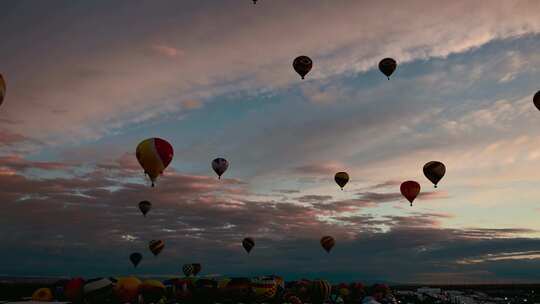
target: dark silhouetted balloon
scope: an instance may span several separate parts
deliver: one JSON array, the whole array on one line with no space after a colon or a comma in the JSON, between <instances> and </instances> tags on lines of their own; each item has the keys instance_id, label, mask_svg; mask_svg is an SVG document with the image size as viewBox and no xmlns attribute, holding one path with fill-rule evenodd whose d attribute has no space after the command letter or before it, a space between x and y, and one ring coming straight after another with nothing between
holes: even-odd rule
<instances>
[{"instance_id":1,"label":"dark silhouetted balloon","mask_svg":"<svg viewBox=\"0 0 540 304\"><path fill-rule=\"evenodd\" d=\"M312 60L309 57L305 56L300 56L296 58L295 58L293 62L293 67L296 72L300 75L303 80L308 73L309 73L312 68L313 64Z\"/></svg>"},{"instance_id":2,"label":"dark silhouetted balloon","mask_svg":"<svg viewBox=\"0 0 540 304\"><path fill-rule=\"evenodd\" d=\"M227 160L223 158L217 158L212 161L212 168L218 176L219 180L224 173L225 173L229 166L229 164Z\"/></svg>"},{"instance_id":3,"label":"dark silhouetted balloon","mask_svg":"<svg viewBox=\"0 0 540 304\"><path fill-rule=\"evenodd\" d=\"M426 163L423 168L424 175L433 183L435 188L437 188L437 185L440 180L444 177L446 170L445 166L442 162L436 161L431 161L427 163Z\"/></svg>"},{"instance_id":4,"label":"dark silhouetted balloon","mask_svg":"<svg viewBox=\"0 0 540 304\"><path fill-rule=\"evenodd\" d=\"M534 95L533 99L534 105L538 108L536 109L540 110L540 91L539 91Z\"/></svg>"},{"instance_id":5,"label":"dark silhouetted balloon","mask_svg":"<svg viewBox=\"0 0 540 304\"><path fill-rule=\"evenodd\" d=\"M251 237L247 237L243 239L242 244L244 248L247 252L248 254L252 250L255 245L255 244L254 240Z\"/></svg>"},{"instance_id":6,"label":"dark silhouetted balloon","mask_svg":"<svg viewBox=\"0 0 540 304\"><path fill-rule=\"evenodd\" d=\"M193 274L194 269L193 264L184 264L182 268L182 270L185 276L187 277Z\"/></svg>"},{"instance_id":7,"label":"dark silhouetted balloon","mask_svg":"<svg viewBox=\"0 0 540 304\"><path fill-rule=\"evenodd\" d=\"M140 262L141 262L142 258L143 258L141 253L135 252L137 253L132 253L129 258L130 258L130 260L134 266L135 267L137 267Z\"/></svg>"},{"instance_id":8,"label":"dark silhouetted balloon","mask_svg":"<svg viewBox=\"0 0 540 304\"><path fill-rule=\"evenodd\" d=\"M174 152L171 144L164 140L159 138L150 138L140 142L136 149L136 156L139 163L149 177L152 183L152 188L158 176L161 175L173 159Z\"/></svg>"},{"instance_id":9,"label":"dark silhouetted balloon","mask_svg":"<svg viewBox=\"0 0 540 304\"><path fill-rule=\"evenodd\" d=\"M349 177L348 173L344 172L339 172L335 174L335 181L340 187L343 191L344 186L348 183L349 179Z\"/></svg>"},{"instance_id":10,"label":"dark silhouetted balloon","mask_svg":"<svg viewBox=\"0 0 540 304\"><path fill-rule=\"evenodd\" d=\"M257 2L257 0L253 0L253 4L256 4Z\"/></svg>"},{"instance_id":11,"label":"dark silhouetted balloon","mask_svg":"<svg viewBox=\"0 0 540 304\"><path fill-rule=\"evenodd\" d=\"M138 206L143 215L146 216L146 215L150 210L152 206L152 204L148 201L141 201Z\"/></svg>"},{"instance_id":12,"label":"dark silhouetted balloon","mask_svg":"<svg viewBox=\"0 0 540 304\"><path fill-rule=\"evenodd\" d=\"M192 266L193 266L193 270L192 272L194 276L197 276L200 272L202 269L202 267L200 263L193 263Z\"/></svg>"},{"instance_id":13,"label":"dark silhouetted balloon","mask_svg":"<svg viewBox=\"0 0 540 304\"><path fill-rule=\"evenodd\" d=\"M149 242L149 248L152 253L156 256L163 250L165 244L164 243L162 240L153 240Z\"/></svg>"},{"instance_id":14,"label":"dark silhouetted balloon","mask_svg":"<svg viewBox=\"0 0 540 304\"><path fill-rule=\"evenodd\" d=\"M397 68L397 64L395 60L391 58L383 58L379 63L379 70L386 76L390 79L390 77L396 69Z\"/></svg>"},{"instance_id":15,"label":"dark silhouetted balloon","mask_svg":"<svg viewBox=\"0 0 540 304\"><path fill-rule=\"evenodd\" d=\"M323 236L320 241L321 246L329 253L331 251L335 244L335 241L333 237L329 236Z\"/></svg>"},{"instance_id":16,"label":"dark silhouetted balloon","mask_svg":"<svg viewBox=\"0 0 540 304\"><path fill-rule=\"evenodd\" d=\"M411 207L413 202L420 192L421 188L419 183L415 181L406 181L401 184L400 189L401 192L404 197L410 202Z\"/></svg>"}]
</instances>

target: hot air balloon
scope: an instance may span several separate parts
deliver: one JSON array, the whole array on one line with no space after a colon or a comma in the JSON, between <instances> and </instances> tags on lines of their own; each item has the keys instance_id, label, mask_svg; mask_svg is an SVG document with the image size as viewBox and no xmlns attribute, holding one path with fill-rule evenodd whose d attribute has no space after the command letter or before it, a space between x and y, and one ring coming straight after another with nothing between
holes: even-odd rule
<instances>
[{"instance_id":1,"label":"hot air balloon","mask_svg":"<svg viewBox=\"0 0 540 304\"><path fill-rule=\"evenodd\" d=\"M267 302L272 299L276 295L277 291L277 285L274 278L268 277L259 277L251 279L251 286L253 294L257 301L258 302Z\"/></svg>"},{"instance_id":2,"label":"hot air balloon","mask_svg":"<svg viewBox=\"0 0 540 304\"><path fill-rule=\"evenodd\" d=\"M139 206L140 211L142 212L143 216L147 216L146 215L150 210L152 206L152 204L148 201L141 201L138 206Z\"/></svg>"},{"instance_id":3,"label":"hot air balloon","mask_svg":"<svg viewBox=\"0 0 540 304\"><path fill-rule=\"evenodd\" d=\"M320 241L321 246L329 253L331 251L335 244L335 241L333 237L329 236L323 236Z\"/></svg>"},{"instance_id":4,"label":"hot air balloon","mask_svg":"<svg viewBox=\"0 0 540 304\"><path fill-rule=\"evenodd\" d=\"M424 175L433 183L435 188L437 188L437 185L440 180L444 177L446 170L445 166L442 162L436 161L431 161L427 163L426 163L423 168Z\"/></svg>"},{"instance_id":5,"label":"hot air balloon","mask_svg":"<svg viewBox=\"0 0 540 304\"><path fill-rule=\"evenodd\" d=\"M152 183L152 188L157 178L157 177L163 173L172 160L174 154L173 147L165 140L158 138L150 138L141 142L137 147L136 152L136 156L139 163L149 177Z\"/></svg>"},{"instance_id":6,"label":"hot air balloon","mask_svg":"<svg viewBox=\"0 0 540 304\"><path fill-rule=\"evenodd\" d=\"M1 73L0 76L0 106L3 103L6 93L7 88L6 85L5 79L3 77Z\"/></svg>"},{"instance_id":7,"label":"hot air balloon","mask_svg":"<svg viewBox=\"0 0 540 304\"><path fill-rule=\"evenodd\" d=\"M165 298L166 294L166 289L164 285L160 281L156 280L146 280L139 286L139 291L145 303L157 303L161 301Z\"/></svg>"},{"instance_id":8,"label":"hot air balloon","mask_svg":"<svg viewBox=\"0 0 540 304\"><path fill-rule=\"evenodd\" d=\"M185 276L187 277L192 275L194 269L193 264L184 264L182 268L182 270Z\"/></svg>"},{"instance_id":9,"label":"hot air balloon","mask_svg":"<svg viewBox=\"0 0 540 304\"><path fill-rule=\"evenodd\" d=\"M48 288L38 288L32 295L32 301L41 302L51 302L53 299L53 292Z\"/></svg>"},{"instance_id":10,"label":"hot air balloon","mask_svg":"<svg viewBox=\"0 0 540 304\"><path fill-rule=\"evenodd\" d=\"M253 0L253 4L256 4L257 2L257 0Z\"/></svg>"},{"instance_id":11,"label":"hot air balloon","mask_svg":"<svg viewBox=\"0 0 540 304\"><path fill-rule=\"evenodd\" d=\"M534 95L533 100L533 102L536 107L540 110L540 91L539 91ZM1 105L1 101L0 103Z\"/></svg>"},{"instance_id":12,"label":"hot air balloon","mask_svg":"<svg viewBox=\"0 0 540 304\"><path fill-rule=\"evenodd\" d=\"M113 283L110 279L106 278L95 278L97 279L88 280L85 284L83 288L84 295L84 299L86 303L98 304L99 303L107 303L110 298L112 297L113 293Z\"/></svg>"},{"instance_id":13,"label":"hot air balloon","mask_svg":"<svg viewBox=\"0 0 540 304\"><path fill-rule=\"evenodd\" d=\"M313 304L314 303L324 303L329 298L331 291L331 286L327 281L323 280L316 280L312 282L310 290L310 298Z\"/></svg>"},{"instance_id":14,"label":"hot air balloon","mask_svg":"<svg viewBox=\"0 0 540 304\"><path fill-rule=\"evenodd\" d=\"M156 256L162 251L165 245L163 241L161 240L153 240L149 242L149 248L152 253Z\"/></svg>"},{"instance_id":15,"label":"hot air balloon","mask_svg":"<svg viewBox=\"0 0 540 304\"><path fill-rule=\"evenodd\" d=\"M300 75L302 79L309 73L312 68L313 64L312 60L309 57L305 56L300 56L296 58L295 58L293 62L293 67L296 72Z\"/></svg>"},{"instance_id":16,"label":"hot air balloon","mask_svg":"<svg viewBox=\"0 0 540 304\"><path fill-rule=\"evenodd\" d=\"M247 253L251 253L250 252L255 245L255 244L254 240L250 237L246 237L242 242L242 244L244 248L247 252Z\"/></svg>"},{"instance_id":17,"label":"hot air balloon","mask_svg":"<svg viewBox=\"0 0 540 304\"><path fill-rule=\"evenodd\" d=\"M83 287L85 283L84 279L80 278L74 278L69 281L68 281L64 287L64 295L67 300L71 302L78 303L82 301L83 295Z\"/></svg>"},{"instance_id":18,"label":"hot air balloon","mask_svg":"<svg viewBox=\"0 0 540 304\"><path fill-rule=\"evenodd\" d=\"M397 64L395 60L391 58L383 58L379 63L379 68L382 73L390 79L390 77L397 67Z\"/></svg>"},{"instance_id":19,"label":"hot air balloon","mask_svg":"<svg viewBox=\"0 0 540 304\"><path fill-rule=\"evenodd\" d=\"M349 175L345 172L339 172L335 174L335 181L340 187L342 191L343 189L343 187L348 183L349 179Z\"/></svg>"},{"instance_id":20,"label":"hot air balloon","mask_svg":"<svg viewBox=\"0 0 540 304\"><path fill-rule=\"evenodd\" d=\"M202 269L202 267L200 263L194 263L192 264L193 268L192 274L195 276L199 275L198 274Z\"/></svg>"},{"instance_id":21,"label":"hot air balloon","mask_svg":"<svg viewBox=\"0 0 540 304\"><path fill-rule=\"evenodd\" d=\"M221 178L221 177L229 167L229 164L227 160L223 158L217 158L213 160L211 165L213 169L216 173L217 174L219 179Z\"/></svg>"},{"instance_id":22,"label":"hot air balloon","mask_svg":"<svg viewBox=\"0 0 540 304\"><path fill-rule=\"evenodd\" d=\"M406 181L401 184L400 189L401 192L404 197L410 202L411 207L413 202L420 192L421 187L419 183L415 181Z\"/></svg>"},{"instance_id":23,"label":"hot air balloon","mask_svg":"<svg viewBox=\"0 0 540 304\"><path fill-rule=\"evenodd\" d=\"M141 262L142 258L142 254L137 252L133 253L132 253L129 258L130 260L134 266L135 267L137 267L140 262Z\"/></svg>"},{"instance_id":24,"label":"hot air balloon","mask_svg":"<svg viewBox=\"0 0 540 304\"><path fill-rule=\"evenodd\" d=\"M137 297L138 299L140 285L142 284L138 278L134 277L126 277L124 278L120 278L115 285L113 290L116 297L121 303L137 303Z\"/></svg>"}]
</instances>

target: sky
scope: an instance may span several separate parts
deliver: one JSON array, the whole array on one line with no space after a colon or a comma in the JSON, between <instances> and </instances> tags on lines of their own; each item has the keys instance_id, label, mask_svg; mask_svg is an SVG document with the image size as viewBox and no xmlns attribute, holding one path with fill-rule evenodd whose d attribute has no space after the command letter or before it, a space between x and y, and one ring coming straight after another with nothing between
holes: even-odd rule
<instances>
[{"instance_id":1,"label":"sky","mask_svg":"<svg viewBox=\"0 0 540 304\"><path fill-rule=\"evenodd\" d=\"M30 276L179 275L183 263L201 262L205 275L248 276L275 273L290 279L323 277L333 281L381 281L407 283L511 283L540 281L540 188L540 137L536 131L540 116L531 99L540 88L540 2L535 0L443 1L261 0L254 6L251 0L73 1L3 0L0 11L0 28L4 29L0 51L0 70L7 82L7 96L0 108L0 241L7 250L0 250L0 276ZM149 137L163 137L174 146L174 160L152 189L135 157L136 144ZM437 189L423 176L422 165L433 160L444 162L448 171ZM418 180L423 190L412 208L399 192L399 184L406 180ZM315 65L304 81L291 69L294 57L310 55ZM384 57L394 57L399 65L389 82L376 67ZM226 157L231 165L222 180L217 179L209 164L215 157ZM337 171L347 171L352 179L342 192L332 179ZM163 239L166 249L156 258L148 250L149 240ZM319 246L319 239L331 234L337 243L329 255ZM136 207L139 201L150 200L154 207L145 219ZM241 246L242 238L252 236L257 244L248 256ZM133 269L127 257L136 250L144 256L139 268Z\"/></svg>"}]
</instances>

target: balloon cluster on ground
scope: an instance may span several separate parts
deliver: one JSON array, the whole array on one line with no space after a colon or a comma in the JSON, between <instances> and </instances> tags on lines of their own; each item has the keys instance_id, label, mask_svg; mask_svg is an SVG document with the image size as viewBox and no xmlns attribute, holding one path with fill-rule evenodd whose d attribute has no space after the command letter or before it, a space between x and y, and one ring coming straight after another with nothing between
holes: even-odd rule
<instances>
[{"instance_id":1,"label":"balloon cluster on ground","mask_svg":"<svg viewBox=\"0 0 540 304\"><path fill-rule=\"evenodd\" d=\"M37 289L32 296L32 300L46 302L55 300L76 303L97 304L130 303L134 304L151 303L202 303L296 303L368 303L376 301L382 304L395 304L396 302L389 287L384 284L376 284L367 289L361 282L335 284L331 285L328 281L319 279L313 280L302 279L297 281L285 282L281 276L269 275L250 278L246 277L228 277L198 278L191 276L172 278L164 280L148 279L142 280L134 276L115 278L99 278L87 280L80 278L74 278L70 280L61 280L52 286Z\"/></svg>"}]
</instances>

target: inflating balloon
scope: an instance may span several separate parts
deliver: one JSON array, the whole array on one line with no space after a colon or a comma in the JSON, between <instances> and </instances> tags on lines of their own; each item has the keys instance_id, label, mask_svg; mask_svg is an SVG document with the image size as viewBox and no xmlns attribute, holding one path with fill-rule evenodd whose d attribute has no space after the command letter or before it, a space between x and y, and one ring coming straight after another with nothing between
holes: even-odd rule
<instances>
[{"instance_id":1,"label":"inflating balloon","mask_svg":"<svg viewBox=\"0 0 540 304\"><path fill-rule=\"evenodd\" d=\"M137 303L137 297L138 299L140 285L142 284L138 278L134 277L126 277L124 278L120 278L115 285L113 290L116 297L121 303Z\"/></svg>"},{"instance_id":2,"label":"inflating balloon","mask_svg":"<svg viewBox=\"0 0 540 304\"><path fill-rule=\"evenodd\" d=\"M148 201L141 201L138 206L139 206L140 211L142 212L143 216L147 216L146 215L150 210L152 206L152 204Z\"/></svg>"},{"instance_id":3,"label":"inflating balloon","mask_svg":"<svg viewBox=\"0 0 540 304\"><path fill-rule=\"evenodd\" d=\"M331 251L335 244L335 241L333 237L329 236L323 236L320 241L321 246L324 248L327 253L328 253Z\"/></svg>"},{"instance_id":4,"label":"inflating balloon","mask_svg":"<svg viewBox=\"0 0 540 304\"><path fill-rule=\"evenodd\" d=\"M340 187L342 191L344 187L348 182L349 180L349 176L348 173L344 172L339 172L335 174L335 181Z\"/></svg>"},{"instance_id":5,"label":"inflating balloon","mask_svg":"<svg viewBox=\"0 0 540 304\"><path fill-rule=\"evenodd\" d=\"M165 244L164 243L162 240L153 240L149 242L149 248L152 253L156 256L163 250Z\"/></svg>"},{"instance_id":6,"label":"inflating balloon","mask_svg":"<svg viewBox=\"0 0 540 304\"><path fill-rule=\"evenodd\" d=\"M157 303L163 300L166 295L166 290L164 285L160 281L156 280L146 280L139 286L139 291L145 303Z\"/></svg>"},{"instance_id":7,"label":"inflating balloon","mask_svg":"<svg viewBox=\"0 0 540 304\"><path fill-rule=\"evenodd\" d=\"M437 185L440 180L444 177L446 170L445 166L442 162L436 161L431 161L427 163L426 163L423 168L424 175L433 183L435 188L437 188Z\"/></svg>"},{"instance_id":8,"label":"inflating balloon","mask_svg":"<svg viewBox=\"0 0 540 304\"><path fill-rule=\"evenodd\" d=\"M271 277L258 277L251 280L251 285L253 294L257 301L258 302L267 302L276 296L277 289L277 285L275 279Z\"/></svg>"},{"instance_id":9,"label":"inflating balloon","mask_svg":"<svg viewBox=\"0 0 540 304\"><path fill-rule=\"evenodd\" d=\"M410 206L412 206L413 202L420 192L421 188L419 183L415 181L406 181L401 184L400 189L401 192L404 197L410 202Z\"/></svg>"},{"instance_id":10,"label":"inflating balloon","mask_svg":"<svg viewBox=\"0 0 540 304\"><path fill-rule=\"evenodd\" d=\"M136 152L136 156L139 163L144 170L145 174L149 176L153 187L158 176L162 174L172 160L174 154L173 147L165 140L158 138L150 138L141 142L137 147Z\"/></svg>"},{"instance_id":11,"label":"inflating balloon","mask_svg":"<svg viewBox=\"0 0 540 304\"><path fill-rule=\"evenodd\" d=\"M249 237L246 237L242 242L242 244L244 248L247 252L247 253L251 253L250 252L255 245L255 243L253 239Z\"/></svg>"},{"instance_id":12,"label":"inflating balloon","mask_svg":"<svg viewBox=\"0 0 540 304\"><path fill-rule=\"evenodd\" d=\"M193 264L184 264L182 268L182 270L185 276L187 277L192 275L194 269Z\"/></svg>"},{"instance_id":13,"label":"inflating balloon","mask_svg":"<svg viewBox=\"0 0 540 304\"><path fill-rule=\"evenodd\" d=\"M74 278L69 281L68 281L64 287L64 295L67 300L71 302L77 303L82 301L83 295L83 287L85 283L84 279L80 278Z\"/></svg>"},{"instance_id":14,"label":"inflating balloon","mask_svg":"<svg viewBox=\"0 0 540 304\"><path fill-rule=\"evenodd\" d=\"M133 253L129 256L130 260L134 266L135 267L137 267L140 262L141 262L142 258L142 254L137 252Z\"/></svg>"},{"instance_id":15,"label":"inflating balloon","mask_svg":"<svg viewBox=\"0 0 540 304\"><path fill-rule=\"evenodd\" d=\"M95 278L97 279L88 280L83 287L84 299L87 303L106 303L112 297L113 293L113 283L110 279L104 278Z\"/></svg>"},{"instance_id":16,"label":"inflating balloon","mask_svg":"<svg viewBox=\"0 0 540 304\"><path fill-rule=\"evenodd\" d=\"M218 176L219 180L221 177L229 167L229 164L227 160L223 158L217 158L213 160L211 165L213 169Z\"/></svg>"},{"instance_id":17,"label":"inflating balloon","mask_svg":"<svg viewBox=\"0 0 540 304\"><path fill-rule=\"evenodd\" d=\"M327 281L323 280L316 280L312 282L310 290L310 298L313 304L314 303L325 303L328 299L330 295L331 291L331 286Z\"/></svg>"},{"instance_id":18,"label":"inflating balloon","mask_svg":"<svg viewBox=\"0 0 540 304\"><path fill-rule=\"evenodd\" d=\"M32 295L32 301L43 302L51 302L53 299L53 294L50 288L38 288Z\"/></svg>"},{"instance_id":19,"label":"inflating balloon","mask_svg":"<svg viewBox=\"0 0 540 304\"><path fill-rule=\"evenodd\" d=\"M0 106L3 102L6 94L7 86L6 88L6 83L4 78L1 73L0 76Z\"/></svg>"},{"instance_id":20,"label":"inflating balloon","mask_svg":"<svg viewBox=\"0 0 540 304\"><path fill-rule=\"evenodd\" d=\"M539 91L534 95L533 99L534 105L538 108L536 109L540 110L540 91Z\"/></svg>"},{"instance_id":21,"label":"inflating balloon","mask_svg":"<svg viewBox=\"0 0 540 304\"><path fill-rule=\"evenodd\" d=\"M295 58L293 62L293 67L296 72L300 75L303 80L308 73L309 73L312 68L313 64L312 60L309 57L305 56L300 56L296 58Z\"/></svg>"},{"instance_id":22,"label":"inflating balloon","mask_svg":"<svg viewBox=\"0 0 540 304\"><path fill-rule=\"evenodd\" d=\"M197 276L200 272L202 269L202 267L200 263L194 263L192 264L193 268L192 274L195 276Z\"/></svg>"},{"instance_id":23,"label":"inflating balloon","mask_svg":"<svg viewBox=\"0 0 540 304\"><path fill-rule=\"evenodd\" d=\"M390 77L396 69L397 68L397 64L395 60L391 58L383 58L379 63L379 70L386 76L390 79Z\"/></svg>"}]
</instances>

